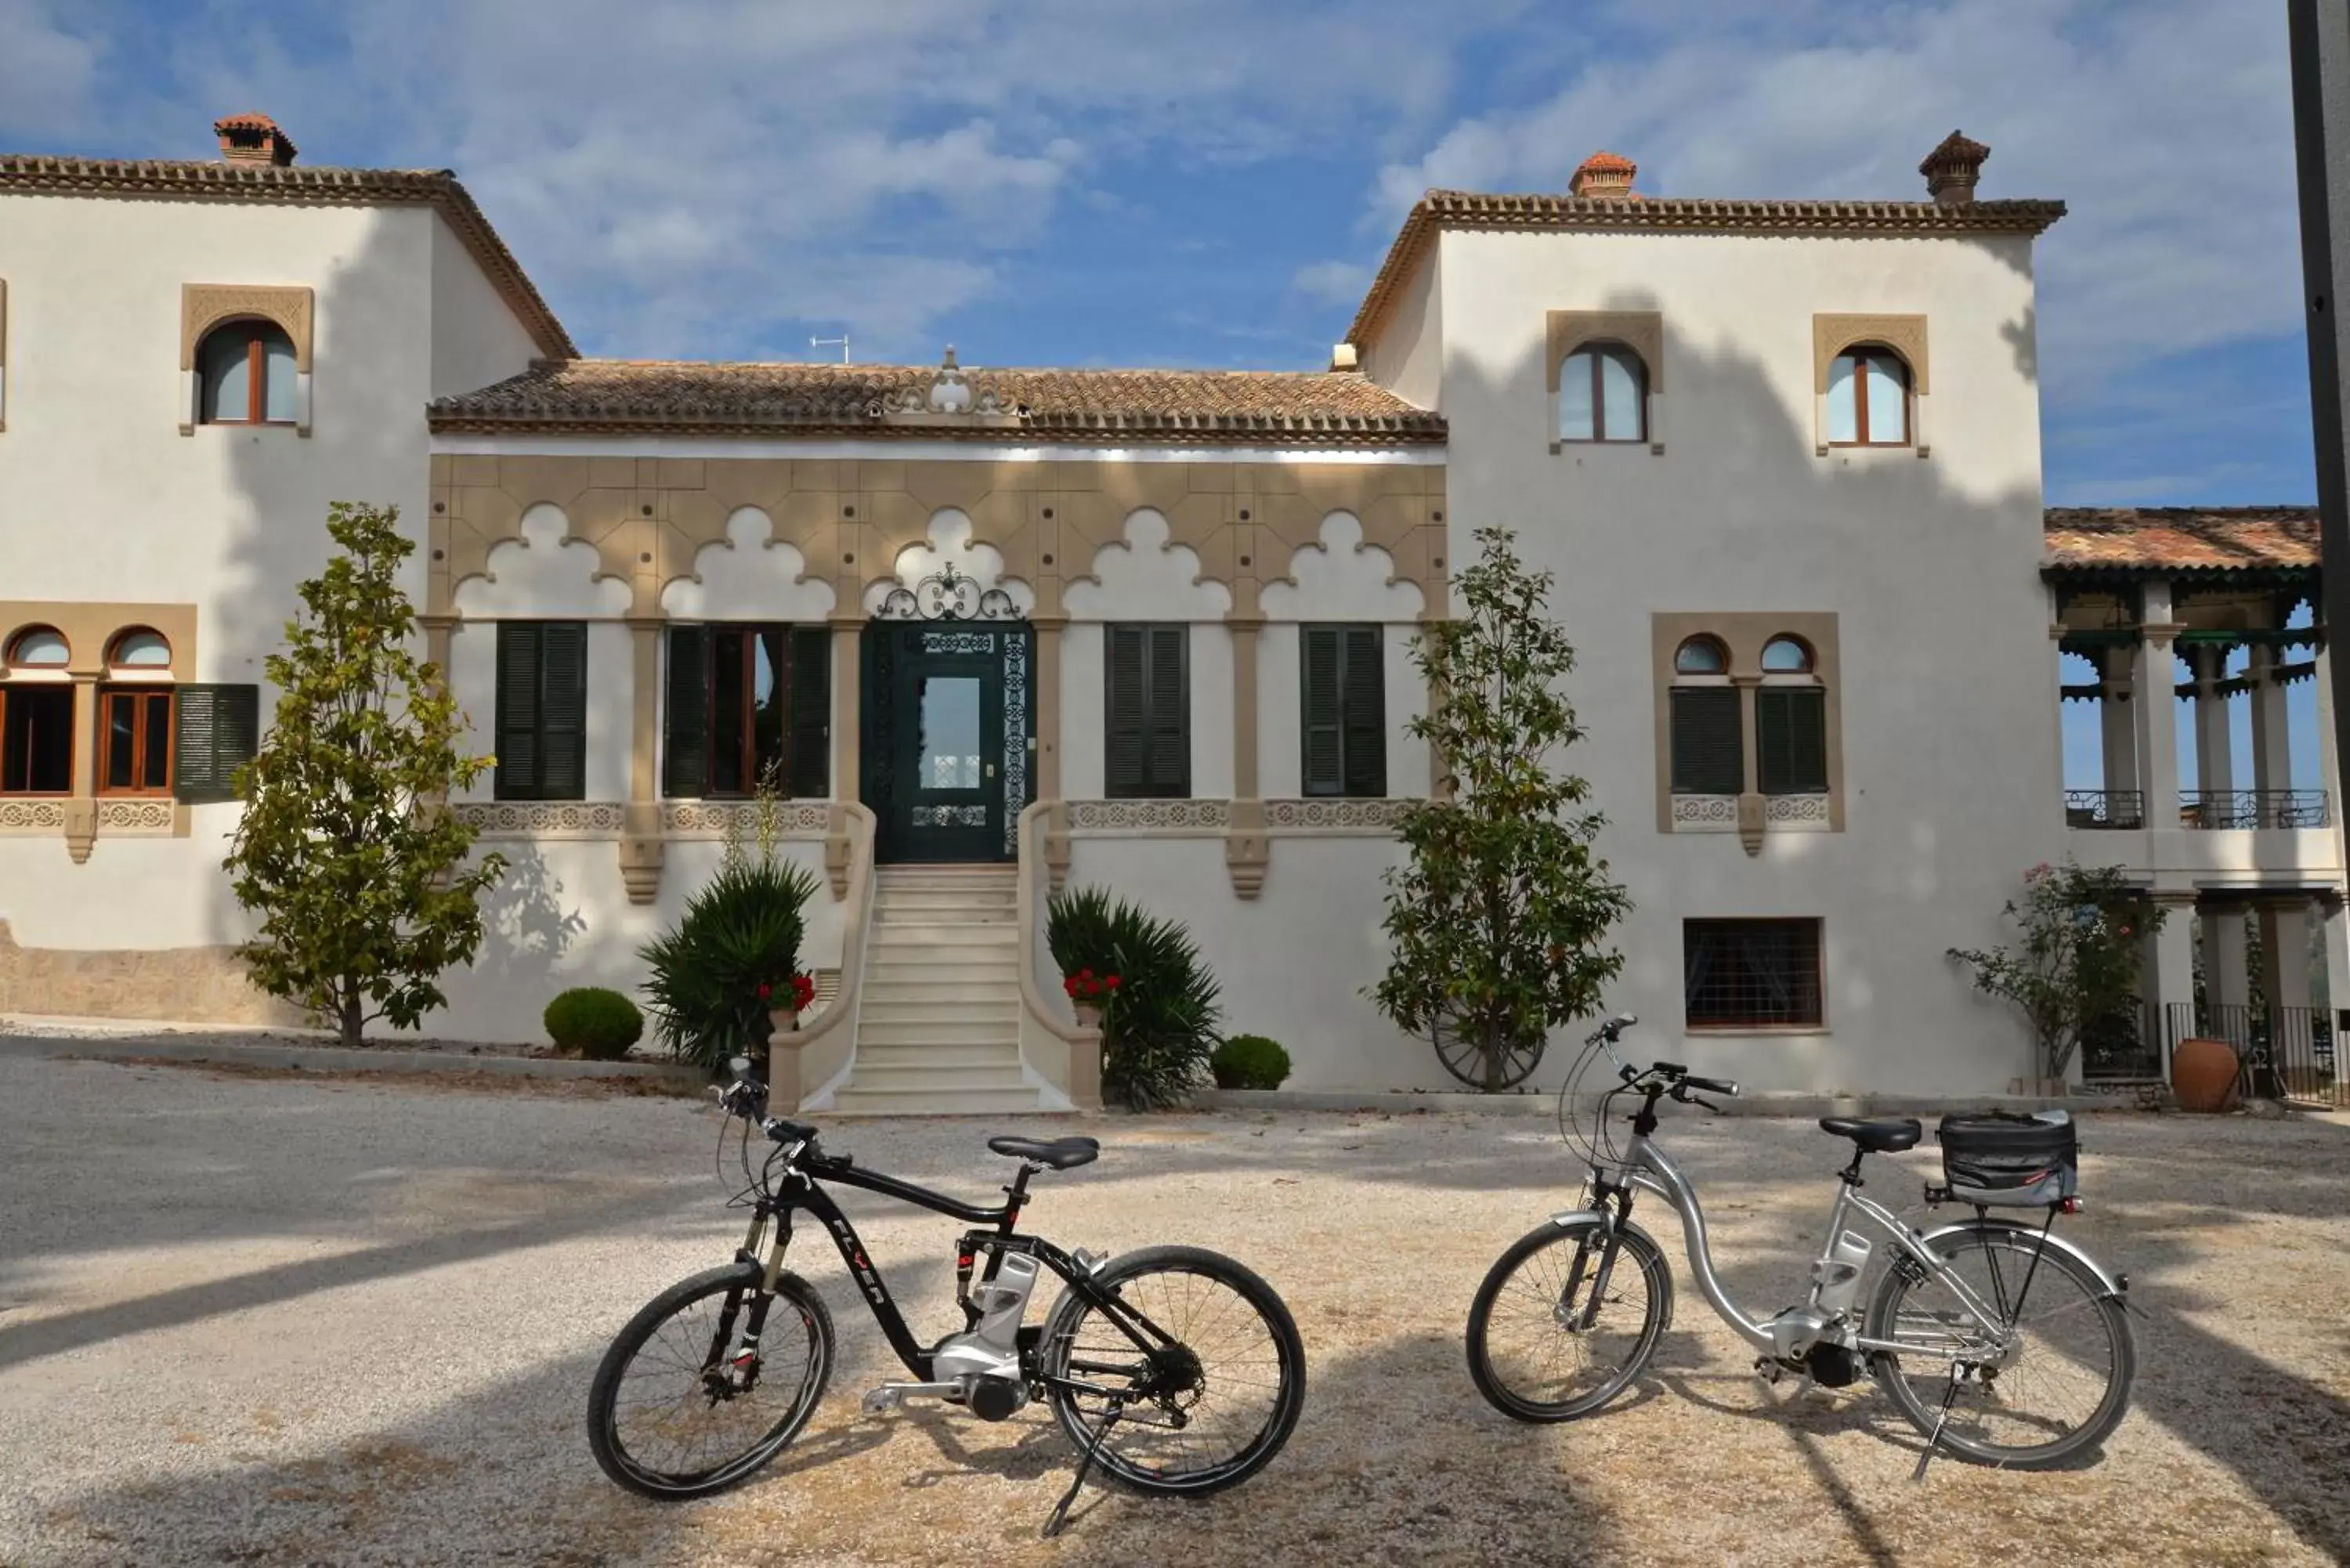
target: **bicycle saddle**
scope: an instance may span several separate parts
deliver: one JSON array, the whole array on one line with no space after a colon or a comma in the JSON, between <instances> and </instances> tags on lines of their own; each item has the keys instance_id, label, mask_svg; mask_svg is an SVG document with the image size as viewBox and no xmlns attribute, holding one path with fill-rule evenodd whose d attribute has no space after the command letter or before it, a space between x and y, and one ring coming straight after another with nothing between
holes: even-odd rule
<instances>
[{"instance_id":1,"label":"bicycle saddle","mask_svg":"<svg viewBox=\"0 0 2350 1568\"><path fill-rule=\"evenodd\" d=\"M1819 1125L1825 1131L1852 1139L1863 1152L1897 1152L1909 1149L1918 1144L1921 1136L1920 1123L1915 1118L1873 1120L1842 1117L1820 1118Z\"/></svg>"},{"instance_id":2,"label":"bicycle saddle","mask_svg":"<svg viewBox=\"0 0 2350 1568\"><path fill-rule=\"evenodd\" d=\"M987 1147L1000 1155L1031 1160L1056 1170L1062 1170L1090 1163L1097 1158L1100 1148L1097 1140L1086 1137L1072 1136L1050 1140L1016 1137L999 1137L989 1139Z\"/></svg>"}]
</instances>

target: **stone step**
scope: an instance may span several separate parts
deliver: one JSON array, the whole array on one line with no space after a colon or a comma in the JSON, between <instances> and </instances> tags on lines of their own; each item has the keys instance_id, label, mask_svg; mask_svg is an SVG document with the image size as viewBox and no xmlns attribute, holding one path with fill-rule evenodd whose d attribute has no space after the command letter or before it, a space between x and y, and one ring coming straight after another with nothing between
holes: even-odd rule
<instances>
[{"instance_id":1,"label":"stone step","mask_svg":"<svg viewBox=\"0 0 2350 1568\"><path fill-rule=\"evenodd\" d=\"M1016 891L1018 872L1013 867L972 870L931 869L899 869L884 867L877 874L876 886L881 890L945 890L949 891L986 890Z\"/></svg>"},{"instance_id":2,"label":"stone step","mask_svg":"<svg viewBox=\"0 0 2350 1568\"><path fill-rule=\"evenodd\" d=\"M868 998L860 1010L860 1025L864 1028L898 1023L926 1026L953 1026L966 1022L1002 1024L1016 1030L1021 1014L1018 998L991 1002L921 997L908 998L894 990L876 989Z\"/></svg>"},{"instance_id":3,"label":"stone step","mask_svg":"<svg viewBox=\"0 0 2350 1568\"><path fill-rule=\"evenodd\" d=\"M870 932L868 955L926 956L939 950L964 950L969 956L993 956L1008 967L1016 958L1019 930L1011 923L951 925L877 922Z\"/></svg>"},{"instance_id":4,"label":"stone step","mask_svg":"<svg viewBox=\"0 0 2350 1568\"><path fill-rule=\"evenodd\" d=\"M876 901L889 905L919 906L923 905L946 906L987 904L1011 907L1016 904L1017 888L1010 884L980 883L962 888L922 883L909 886L884 884L877 888Z\"/></svg>"},{"instance_id":5,"label":"stone step","mask_svg":"<svg viewBox=\"0 0 2350 1568\"><path fill-rule=\"evenodd\" d=\"M1016 912L1009 904L999 907L973 905L950 909L928 907L908 909L884 903L875 908L875 929L917 926L962 927L977 924L1001 927L1016 931Z\"/></svg>"},{"instance_id":6,"label":"stone step","mask_svg":"<svg viewBox=\"0 0 2350 1568\"><path fill-rule=\"evenodd\" d=\"M942 1003L963 1002L983 1005L1018 1005L1021 998L1016 977L999 965L972 963L939 966L924 965L873 965L869 968L864 992L868 1003L886 995L896 1002Z\"/></svg>"},{"instance_id":7,"label":"stone step","mask_svg":"<svg viewBox=\"0 0 2350 1568\"><path fill-rule=\"evenodd\" d=\"M858 1044L853 1080L861 1083L869 1069L919 1069L932 1065L947 1068L990 1068L1008 1071L1017 1075L1021 1063L1016 1046L997 1044L901 1045L863 1042Z\"/></svg>"},{"instance_id":8,"label":"stone step","mask_svg":"<svg viewBox=\"0 0 2350 1568\"><path fill-rule=\"evenodd\" d=\"M868 1045L992 1045L1017 1051L1018 1023L1016 1016L999 1020L964 1020L954 1022L876 1022L860 1017L858 1031L858 1047Z\"/></svg>"},{"instance_id":9,"label":"stone step","mask_svg":"<svg viewBox=\"0 0 2350 1568\"><path fill-rule=\"evenodd\" d=\"M1037 1092L1028 1088L973 1090L893 1089L869 1091L849 1086L837 1091L830 1116L935 1116L1014 1114L1040 1110Z\"/></svg>"},{"instance_id":10,"label":"stone step","mask_svg":"<svg viewBox=\"0 0 2350 1568\"><path fill-rule=\"evenodd\" d=\"M861 1056L846 1088L860 1093L931 1090L1005 1090L1035 1094L1025 1085L1016 1060L1010 1064L946 1065L929 1064L919 1065L868 1065Z\"/></svg>"}]
</instances>

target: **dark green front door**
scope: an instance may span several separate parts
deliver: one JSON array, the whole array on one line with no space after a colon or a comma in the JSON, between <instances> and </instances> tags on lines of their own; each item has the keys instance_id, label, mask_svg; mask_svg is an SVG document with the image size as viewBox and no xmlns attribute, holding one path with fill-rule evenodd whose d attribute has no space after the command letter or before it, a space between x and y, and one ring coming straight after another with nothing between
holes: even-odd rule
<instances>
[{"instance_id":1,"label":"dark green front door","mask_svg":"<svg viewBox=\"0 0 2350 1568\"><path fill-rule=\"evenodd\" d=\"M886 862L982 862L1012 859L1017 815L1031 798L1030 630L1024 624L875 623L865 633L862 732L863 799L879 817L878 859Z\"/></svg>"}]
</instances>

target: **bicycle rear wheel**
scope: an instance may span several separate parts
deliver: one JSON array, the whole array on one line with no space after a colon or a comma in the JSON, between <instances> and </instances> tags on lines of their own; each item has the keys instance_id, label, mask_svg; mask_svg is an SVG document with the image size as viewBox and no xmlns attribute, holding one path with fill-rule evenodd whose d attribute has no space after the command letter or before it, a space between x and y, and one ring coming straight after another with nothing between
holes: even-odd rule
<instances>
[{"instance_id":1,"label":"bicycle rear wheel","mask_svg":"<svg viewBox=\"0 0 2350 1568\"><path fill-rule=\"evenodd\" d=\"M1040 1366L1054 1412L1069 1438L1083 1451L1097 1448L1096 1464L1132 1488L1149 1493L1202 1495L1237 1484L1263 1468L1285 1443L1302 1411L1305 1378L1303 1345L1290 1313L1268 1282L1232 1260L1196 1248L1163 1245L1114 1259L1091 1278L1167 1336L1169 1344L1068 1290L1056 1303L1042 1332Z\"/></svg>"},{"instance_id":2,"label":"bicycle rear wheel","mask_svg":"<svg viewBox=\"0 0 2350 1568\"><path fill-rule=\"evenodd\" d=\"M1939 1445L1974 1462L2019 1469L2047 1469L2064 1464L2101 1443L2125 1415L2135 1370L2134 1341L2126 1311L2091 1270L2064 1250L2043 1246L2038 1231L1994 1223L1943 1236L1933 1250L1967 1290L2003 1322L1998 1329L1985 1324L1951 1286L1905 1255L1882 1277L1868 1314L1868 1338L1902 1342L1901 1353L1876 1353L1876 1376L1906 1418L1930 1437L1939 1425Z\"/></svg>"},{"instance_id":3,"label":"bicycle rear wheel","mask_svg":"<svg viewBox=\"0 0 2350 1568\"><path fill-rule=\"evenodd\" d=\"M1492 1266L1474 1299L1468 1324L1466 1355L1477 1389L1498 1409L1523 1422L1560 1422L1593 1413L1617 1397L1650 1359L1669 1314L1671 1278L1661 1251L1644 1232L1626 1223L1611 1235L1604 1220L1588 1216L1544 1225L1515 1242Z\"/></svg>"},{"instance_id":4,"label":"bicycle rear wheel","mask_svg":"<svg viewBox=\"0 0 2350 1568\"><path fill-rule=\"evenodd\" d=\"M608 1350L590 1386L588 1429L591 1449L607 1477L626 1489L659 1500L701 1497L735 1484L767 1462L803 1430L828 1381L834 1336L828 1310L805 1280L781 1274L754 1345L744 1339L764 1272L754 1263L737 1263L693 1275L654 1298L629 1322Z\"/></svg>"}]
</instances>

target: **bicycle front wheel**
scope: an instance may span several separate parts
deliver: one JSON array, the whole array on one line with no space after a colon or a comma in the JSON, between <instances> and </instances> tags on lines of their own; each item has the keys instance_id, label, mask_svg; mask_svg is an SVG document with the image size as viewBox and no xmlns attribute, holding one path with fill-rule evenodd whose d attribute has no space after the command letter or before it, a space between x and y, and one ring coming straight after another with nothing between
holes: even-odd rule
<instances>
[{"instance_id":1,"label":"bicycle front wheel","mask_svg":"<svg viewBox=\"0 0 2350 1568\"><path fill-rule=\"evenodd\" d=\"M1593 1413L1617 1397L1651 1358L1669 1311L1671 1280L1662 1252L1644 1232L1624 1224L1613 1232L1596 1217L1547 1223L1513 1244L1492 1268L1475 1297L1467 1326L1467 1352L1471 1374L1479 1390L1496 1408L1523 1422L1560 1422Z\"/></svg>"},{"instance_id":2,"label":"bicycle front wheel","mask_svg":"<svg viewBox=\"0 0 2350 1568\"><path fill-rule=\"evenodd\" d=\"M2090 1270L2067 1251L2043 1246L2038 1231L1993 1223L1943 1236L1932 1244L1947 1272L1937 1275L1905 1255L1882 1278L1868 1314L1868 1338L1900 1342L1902 1350L1874 1355L1877 1379L1907 1419L1956 1454L1977 1463L2028 1469L2057 1467L2093 1449L2113 1430L2125 1414L2135 1370L2134 1340L2125 1309Z\"/></svg>"},{"instance_id":3,"label":"bicycle front wheel","mask_svg":"<svg viewBox=\"0 0 2350 1568\"><path fill-rule=\"evenodd\" d=\"M1091 1281L1112 1293L1124 1310L1105 1309L1071 1289L1057 1302L1042 1333L1040 1366L1055 1414L1072 1442L1123 1483L1148 1493L1202 1495L1239 1483L1265 1466L1285 1443L1302 1411L1305 1375L1303 1345L1290 1312L1266 1281L1231 1259L1196 1248L1164 1245L1111 1260Z\"/></svg>"},{"instance_id":4,"label":"bicycle front wheel","mask_svg":"<svg viewBox=\"0 0 2350 1568\"><path fill-rule=\"evenodd\" d=\"M834 1334L827 1309L806 1281L783 1273L758 1324L752 1321L764 1272L754 1263L736 1263L689 1278L654 1298L629 1321L606 1353L591 1385L588 1435L599 1467L617 1484L645 1496L667 1501L707 1495L737 1483L769 1460L803 1430L829 1379Z\"/></svg>"}]
</instances>

